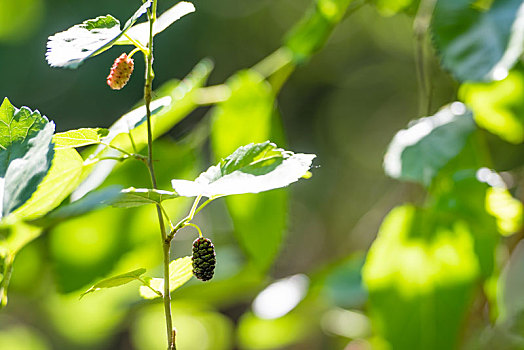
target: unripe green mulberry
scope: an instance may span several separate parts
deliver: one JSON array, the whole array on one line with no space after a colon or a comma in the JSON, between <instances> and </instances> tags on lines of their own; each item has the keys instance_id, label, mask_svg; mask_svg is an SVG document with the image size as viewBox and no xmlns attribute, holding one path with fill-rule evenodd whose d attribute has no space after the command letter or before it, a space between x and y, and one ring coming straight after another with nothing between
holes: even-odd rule
<instances>
[{"instance_id":1,"label":"unripe green mulberry","mask_svg":"<svg viewBox=\"0 0 524 350\"><path fill-rule=\"evenodd\" d=\"M203 281L210 280L213 276L216 263L216 258L214 246L210 240L206 238L201 237L196 239L193 243L193 251L192 258L193 274L199 279Z\"/></svg>"},{"instance_id":2,"label":"unripe green mulberry","mask_svg":"<svg viewBox=\"0 0 524 350\"><path fill-rule=\"evenodd\" d=\"M127 57L127 53L124 53L115 60L109 74L107 78L107 83L111 88L115 90L119 90L125 86L129 80L134 68L134 62L132 58Z\"/></svg>"}]
</instances>

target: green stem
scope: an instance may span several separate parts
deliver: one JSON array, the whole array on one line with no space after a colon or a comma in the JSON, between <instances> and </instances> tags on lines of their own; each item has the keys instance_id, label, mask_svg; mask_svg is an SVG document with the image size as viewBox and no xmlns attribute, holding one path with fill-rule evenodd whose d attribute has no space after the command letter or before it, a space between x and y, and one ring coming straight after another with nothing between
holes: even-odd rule
<instances>
[{"instance_id":1,"label":"green stem","mask_svg":"<svg viewBox=\"0 0 524 350\"><path fill-rule=\"evenodd\" d=\"M170 219L168 214L164 207L163 207L161 203L159 205L169 225L171 232L174 228L174 227L171 220ZM168 235L167 239L169 237Z\"/></svg>"},{"instance_id":2,"label":"green stem","mask_svg":"<svg viewBox=\"0 0 524 350\"><path fill-rule=\"evenodd\" d=\"M140 154L127 152L127 151L121 148L114 145L103 142L100 142L100 144L106 146L106 147L114 149L130 157L133 157L137 159L142 160L146 159L146 157Z\"/></svg>"},{"instance_id":3,"label":"green stem","mask_svg":"<svg viewBox=\"0 0 524 350\"><path fill-rule=\"evenodd\" d=\"M7 290L10 280L12 272L14 257L14 256L9 254L5 257L4 264L4 271L2 271L4 276L0 284L0 309L1 309L7 305Z\"/></svg>"},{"instance_id":4,"label":"green stem","mask_svg":"<svg viewBox=\"0 0 524 350\"><path fill-rule=\"evenodd\" d=\"M430 25L433 12L436 4L436 0L422 0L419 6L414 22L413 27L416 40L415 58L416 62L417 77L419 85L419 116L429 115L431 111L432 89L425 55L426 47L425 48L427 32Z\"/></svg>"},{"instance_id":5,"label":"green stem","mask_svg":"<svg viewBox=\"0 0 524 350\"><path fill-rule=\"evenodd\" d=\"M152 82L154 78L153 67L153 26L156 19L157 0L153 0L152 8L148 10L149 32L149 38L146 57L146 66L144 92L144 97L146 109L148 142L148 154L147 163L150 174L153 189L157 189L157 185L153 161L153 142L151 116L151 110L150 106L152 99ZM156 206L161 236L161 240L163 249L164 289L163 298L166 326L168 350L176 350L175 339L175 333L173 328L171 310L171 302L169 280L169 273L170 253L171 241L167 239L167 235L161 206L157 204Z\"/></svg>"},{"instance_id":6,"label":"green stem","mask_svg":"<svg viewBox=\"0 0 524 350\"><path fill-rule=\"evenodd\" d=\"M195 214L196 208L197 210L197 205L198 205L202 197L200 194L195 200L188 216L188 222L192 220Z\"/></svg>"},{"instance_id":7,"label":"green stem","mask_svg":"<svg viewBox=\"0 0 524 350\"><path fill-rule=\"evenodd\" d=\"M274 52L253 66L252 69L258 73L265 78L267 78L274 74L278 71L282 69L287 65L292 64L292 60L293 56L291 51L287 47L283 47L278 49Z\"/></svg>"},{"instance_id":8,"label":"green stem","mask_svg":"<svg viewBox=\"0 0 524 350\"><path fill-rule=\"evenodd\" d=\"M129 159L129 156L125 155L124 156L118 157L111 157L111 156L96 158L90 159L86 159L83 163L84 166L87 166L92 165L104 160L110 160L123 161Z\"/></svg>"},{"instance_id":9,"label":"green stem","mask_svg":"<svg viewBox=\"0 0 524 350\"><path fill-rule=\"evenodd\" d=\"M201 206L197 208L197 206L203 196L198 196L194 202L189 214L183 219L179 222L177 224L174 228L172 228L170 233L167 238L168 241L171 241L179 230L186 226L197 226L193 224L192 225L191 221L194 217L199 212L212 201L222 196L215 196L210 198L204 202ZM201 231L199 236L202 236Z\"/></svg>"},{"instance_id":10,"label":"green stem","mask_svg":"<svg viewBox=\"0 0 524 350\"><path fill-rule=\"evenodd\" d=\"M124 32L124 36L133 43L136 47L138 49L141 51L147 56L148 52L148 49L143 47L140 43L133 39L125 33Z\"/></svg>"},{"instance_id":11,"label":"green stem","mask_svg":"<svg viewBox=\"0 0 524 350\"><path fill-rule=\"evenodd\" d=\"M223 196L213 196L207 200L199 207L198 208L194 213L194 215L198 214L201 210L214 200Z\"/></svg>"}]
</instances>

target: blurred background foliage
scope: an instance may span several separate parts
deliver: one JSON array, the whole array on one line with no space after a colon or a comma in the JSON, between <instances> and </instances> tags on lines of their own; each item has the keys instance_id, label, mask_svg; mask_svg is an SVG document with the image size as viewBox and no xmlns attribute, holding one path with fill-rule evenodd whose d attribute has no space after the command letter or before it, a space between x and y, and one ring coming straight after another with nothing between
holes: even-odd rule
<instances>
[{"instance_id":1,"label":"blurred background foliage","mask_svg":"<svg viewBox=\"0 0 524 350\"><path fill-rule=\"evenodd\" d=\"M369 1L329 0L194 0L197 11L155 39L155 65L157 97L176 92L177 80L187 75L201 58L210 57L214 63L207 85L227 84L231 95L216 106L186 102L170 116L177 124L154 144L159 188L169 189L171 178L191 179L242 144L270 139L295 151L319 155L313 177L286 190L278 190L254 196L244 195L216 201L196 220L217 246L217 276L206 285L194 280L173 293L174 323L178 331L177 342L180 350L225 349L422 349L485 348L524 349L522 282L521 201L523 197L524 69L518 64L504 80L489 82L470 81L461 85L441 68L431 49L424 62L432 96L426 115L434 114L441 106L460 98L472 111L468 121L432 132L426 148L438 155L423 163L435 170L430 178L406 171L395 177L412 182L401 182L387 178L382 165L384 154L395 133L421 114L413 20L419 2L410 0ZM154 207L146 206L130 209L106 208L57 225L23 249L16 257L7 306L0 314L0 349L163 349L165 345L162 305L157 301L142 301L132 285L78 298L79 294L101 278L142 267L160 276L161 255ZM127 1L0 0L0 96L8 96L14 105L37 108L56 123L58 132L81 127L108 127L141 99L143 62L137 56L135 72L127 88L116 94L105 85L105 78L119 50L94 58L75 71L50 69L44 59L47 36L105 12L122 19L130 16L138 5ZM138 162L130 161L118 166L103 185L149 187L148 174ZM520 1L475 1L475 15L471 15L469 1L464 16L490 16L491 3L503 9ZM172 257L188 255L195 234L189 230L177 234ZM184 216L192 202L179 199L164 203L172 217ZM445 53L455 28L447 23L434 40ZM494 173L474 173L483 166L498 171L510 191L493 186ZM444 66L462 81L468 67L444 60ZM402 157L421 165L428 155L417 150ZM173 1L159 0L160 11L171 7ZM434 15L441 18L449 8L440 6ZM212 64L204 60L202 80Z\"/></svg>"}]
</instances>

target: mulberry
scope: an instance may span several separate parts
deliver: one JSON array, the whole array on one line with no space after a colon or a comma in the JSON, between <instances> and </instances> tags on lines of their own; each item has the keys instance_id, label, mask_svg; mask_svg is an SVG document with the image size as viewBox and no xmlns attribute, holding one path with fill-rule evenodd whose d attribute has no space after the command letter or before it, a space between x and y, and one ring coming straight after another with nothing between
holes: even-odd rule
<instances>
[{"instance_id":1,"label":"mulberry","mask_svg":"<svg viewBox=\"0 0 524 350\"><path fill-rule=\"evenodd\" d=\"M214 246L210 240L206 238L201 237L196 239L193 243L193 251L192 258L193 274L199 279L203 281L210 280L213 276L216 263L216 256Z\"/></svg>"},{"instance_id":2,"label":"mulberry","mask_svg":"<svg viewBox=\"0 0 524 350\"><path fill-rule=\"evenodd\" d=\"M132 58L128 58L126 53L124 53L115 60L111 68L110 73L107 78L107 84L112 88L110 89L118 90L122 89L127 83L129 80L134 68L134 62Z\"/></svg>"}]
</instances>

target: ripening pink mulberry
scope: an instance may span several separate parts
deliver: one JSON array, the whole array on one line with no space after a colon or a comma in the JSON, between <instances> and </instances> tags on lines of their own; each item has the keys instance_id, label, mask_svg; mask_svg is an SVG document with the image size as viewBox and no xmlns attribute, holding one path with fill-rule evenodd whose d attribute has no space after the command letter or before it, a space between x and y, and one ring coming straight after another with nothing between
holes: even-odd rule
<instances>
[{"instance_id":1,"label":"ripening pink mulberry","mask_svg":"<svg viewBox=\"0 0 524 350\"><path fill-rule=\"evenodd\" d=\"M129 80L134 68L134 62L132 58L128 58L126 53L124 53L115 60L111 68L110 73L107 78L107 83L112 89L116 90L120 90L126 85Z\"/></svg>"}]
</instances>

